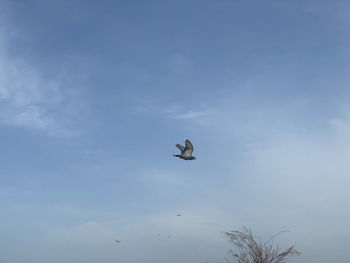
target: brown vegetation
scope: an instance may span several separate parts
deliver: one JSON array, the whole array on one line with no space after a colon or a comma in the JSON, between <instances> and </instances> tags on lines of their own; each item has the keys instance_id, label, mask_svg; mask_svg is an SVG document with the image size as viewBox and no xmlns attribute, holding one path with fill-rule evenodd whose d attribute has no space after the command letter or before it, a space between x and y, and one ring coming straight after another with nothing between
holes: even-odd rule
<instances>
[{"instance_id":1,"label":"brown vegetation","mask_svg":"<svg viewBox=\"0 0 350 263\"><path fill-rule=\"evenodd\" d=\"M259 240L257 241L253 236L251 231L244 227L242 231L237 231L225 232L225 235L230 239L228 240L234 244L235 250L231 250L228 252L233 258L234 262L241 263L281 263L286 262L287 257L293 255L299 255L300 253L294 249L294 245L284 250L280 249L278 245L273 247L272 241L275 236L281 233L281 231L264 242ZM226 259L228 263L231 260Z\"/></svg>"}]
</instances>

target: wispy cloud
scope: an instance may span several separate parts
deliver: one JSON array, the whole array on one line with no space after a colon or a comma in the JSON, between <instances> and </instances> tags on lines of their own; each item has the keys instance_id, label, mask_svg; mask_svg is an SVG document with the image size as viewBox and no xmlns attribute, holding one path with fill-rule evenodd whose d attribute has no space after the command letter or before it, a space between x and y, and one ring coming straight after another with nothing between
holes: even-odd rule
<instances>
[{"instance_id":1,"label":"wispy cloud","mask_svg":"<svg viewBox=\"0 0 350 263\"><path fill-rule=\"evenodd\" d=\"M206 116L211 112L209 111L187 111L183 113L181 113L174 115L174 118L179 119L195 119Z\"/></svg>"},{"instance_id":2,"label":"wispy cloud","mask_svg":"<svg viewBox=\"0 0 350 263\"><path fill-rule=\"evenodd\" d=\"M173 105L164 110L165 113L168 114L175 114L184 108L182 105Z\"/></svg>"},{"instance_id":3,"label":"wispy cloud","mask_svg":"<svg viewBox=\"0 0 350 263\"><path fill-rule=\"evenodd\" d=\"M118 260L132 262L141 260L145 262L163 262L169 257L179 262L184 261L189 258L194 262L202 262L209 259L214 259L219 260L223 258L225 252L227 251L226 242L221 232L228 228L229 223L227 219L227 214L220 211L202 211L198 209L194 212L192 207L182 213L182 217L177 217L174 212L157 213L153 215L145 216L131 216L127 218L123 218L115 214L111 215L114 220L91 220L67 226L55 227L48 231L46 236L42 236L44 240L49 240L48 244L46 249L52 249L55 254L57 262L71 259L73 256L77 260L81 260L94 258L100 255L100 260L115 260L115 250L118 250ZM218 224L212 223L225 217L223 224ZM121 243L117 244L114 241L115 238L121 239ZM68 243L69 251L63 249ZM201 252L205 246L205 253ZM139 253L133 253L136 249ZM88 253L85 248L89 248ZM178 253L179 249L182 253Z\"/></svg>"},{"instance_id":4,"label":"wispy cloud","mask_svg":"<svg viewBox=\"0 0 350 263\"><path fill-rule=\"evenodd\" d=\"M188 56L177 54L178 55L173 55L170 60L170 68L173 73L177 74L181 74L188 73L191 69L193 62Z\"/></svg>"},{"instance_id":5,"label":"wispy cloud","mask_svg":"<svg viewBox=\"0 0 350 263\"><path fill-rule=\"evenodd\" d=\"M215 111L209 110L189 110L185 107L181 105L173 105L164 110L164 112L168 117L172 119L185 120L191 120L197 123L197 124L208 125L210 124L210 115Z\"/></svg>"},{"instance_id":6,"label":"wispy cloud","mask_svg":"<svg viewBox=\"0 0 350 263\"><path fill-rule=\"evenodd\" d=\"M68 109L62 105L66 104L67 95L63 91L60 83L56 80L48 80L44 78L40 69L31 63L20 58L9 55L7 48L9 44L8 35L6 30L0 29L0 83L0 124L42 130L49 134L67 134L72 132L64 128L62 115Z\"/></svg>"}]
</instances>

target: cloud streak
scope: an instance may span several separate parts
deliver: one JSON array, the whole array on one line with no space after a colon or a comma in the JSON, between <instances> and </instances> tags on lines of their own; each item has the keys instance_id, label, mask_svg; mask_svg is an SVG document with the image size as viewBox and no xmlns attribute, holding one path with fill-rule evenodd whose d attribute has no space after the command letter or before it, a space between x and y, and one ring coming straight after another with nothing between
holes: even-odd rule
<instances>
[{"instance_id":1,"label":"cloud streak","mask_svg":"<svg viewBox=\"0 0 350 263\"><path fill-rule=\"evenodd\" d=\"M5 125L40 130L52 135L63 134L68 134L72 133L63 125L67 109L63 106L67 102L68 96L64 93L60 83L56 80L48 80L44 78L40 69L29 62L21 58L11 56L8 52L9 41L7 31L3 29L0 32L0 88L0 124Z\"/></svg>"},{"instance_id":2,"label":"cloud streak","mask_svg":"<svg viewBox=\"0 0 350 263\"><path fill-rule=\"evenodd\" d=\"M209 111L186 111L188 112L180 113L175 115L174 118L179 119L195 119L206 116L211 112Z\"/></svg>"},{"instance_id":3,"label":"cloud streak","mask_svg":"<svg viewBox=\"0 0 350 263\"><path fill-rule=\"evenodd\" d=\"M210 110L189 110L185 107L181 105L172 105L164 111L168 118L173 119L179 120L192 121L197 124L204 125L209 125L211 122L211 116L214 111Z\"/></svg>"}]
</instances>

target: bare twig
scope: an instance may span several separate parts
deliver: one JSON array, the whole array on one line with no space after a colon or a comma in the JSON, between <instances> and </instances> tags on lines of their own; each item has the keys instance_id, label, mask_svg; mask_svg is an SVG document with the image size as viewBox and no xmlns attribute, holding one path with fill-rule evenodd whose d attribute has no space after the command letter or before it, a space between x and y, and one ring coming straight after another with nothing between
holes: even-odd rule
<instances>
[{"instance_id":1,"label":"bare twig","mask_svg":"<svg viewBox=\"0 0 350 263\"><path fill-rule=\"evenodd\" d=\"M264 242L255 239L253 236L251 231L245 227L243 227L243 231L237 231L225 232L225 235L230 239L228 240L234 244L235 250L228 251L228 255L229 253L237 263L282 263L286 262L287 257L293 255L297 255L301 254L294 248L294 245L284 250L280 250L279 246L275 247L272 246L271 242L275 237L281 233L287 231L282 231L274 235Z\"/></svg>"}]
</instances>

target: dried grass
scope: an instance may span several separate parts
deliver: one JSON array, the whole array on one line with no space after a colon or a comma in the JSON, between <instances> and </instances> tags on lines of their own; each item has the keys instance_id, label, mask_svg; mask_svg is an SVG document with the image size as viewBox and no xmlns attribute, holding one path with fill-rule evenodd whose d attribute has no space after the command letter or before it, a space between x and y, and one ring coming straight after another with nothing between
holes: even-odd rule
<instances>
[{"instance_id":1,"label":"dried grass","mask_svg":"<svg viewBox=\"0 0 350 263\"><path fill-rule=\"evenodd\" d=\"M278 246L273 246L272 242L275 237L282 232L280 232L270 238L265 242L258 240L254 238L251 231L244 226L243 231L237 231L225 232L225 235L230 239L228 240L234 244L235 250L229 250L229 254L232 256L234 261L238 263L281 263L286 262L286 260L289 256L301 254L294 248L294 245L284 250L283 250ZM226 258L227 263L231 261Z\"/></svg>"}]
</instances>

